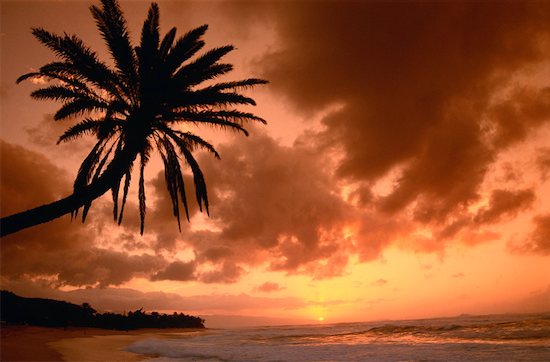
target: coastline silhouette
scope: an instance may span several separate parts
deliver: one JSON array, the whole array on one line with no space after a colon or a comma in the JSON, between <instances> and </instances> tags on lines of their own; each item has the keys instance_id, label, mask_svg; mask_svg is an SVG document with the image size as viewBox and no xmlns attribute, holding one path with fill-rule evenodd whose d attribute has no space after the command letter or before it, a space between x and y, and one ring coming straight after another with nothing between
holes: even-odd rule
<instances>
[{"instance_id":1,"label":"coastline silhouette","mask_svg":"<svg viewBox=\"0 0 550 362\"><path fill-rule=\"evenodd\" d=\"M87 303L80 305L51 299L37 298L25 298L3 289L0 293L1 320L3 325L25 325L47 327L91 327L104 329L125 330L130 330L144 328L204 328L205 319L181 313L163 314L156 312L147 313L140 309L123 314L111 313L99 313Z\"/></svg>"}]
</instances>

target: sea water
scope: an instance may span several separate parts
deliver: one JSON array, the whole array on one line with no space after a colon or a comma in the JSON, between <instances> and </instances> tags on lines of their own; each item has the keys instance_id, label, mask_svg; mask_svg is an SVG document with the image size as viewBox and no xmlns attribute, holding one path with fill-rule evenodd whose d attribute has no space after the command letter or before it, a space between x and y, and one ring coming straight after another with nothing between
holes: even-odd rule
<instances>
[{"instance_id":1,"label":"sea water","mask_svg":"<svg viewBox=\"0 0 550 362\"><path fill-rule=\"evenodd\" d=\"M262 327L231 329L209 329L193 333L174 334L171 338L152 338L139 341L127 347L127 351L147 355L149 362L195 361L365 361L550 361L550 313L532 315L468 316L422 320L394 321L357 323Z\"/></svg>"}]
</instances>

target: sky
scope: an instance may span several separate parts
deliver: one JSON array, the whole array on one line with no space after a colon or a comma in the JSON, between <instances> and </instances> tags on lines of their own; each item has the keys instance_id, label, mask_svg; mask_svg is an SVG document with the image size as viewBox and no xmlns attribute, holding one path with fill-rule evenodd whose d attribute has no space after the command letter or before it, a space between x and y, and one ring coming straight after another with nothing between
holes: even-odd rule
<instances>
[{"instance_id":1,"label":"sky","mask_svg":"<svg viewBox=\"0 0 550 362\"><path fill-rule=\"evenodd\" d=\"M522 313L550 310L550 11L548 3L397 3L349 1L159 1L161 32L177 27L179 35L207 23L206 48L232 44L236 48L226 59L236 67L223 81L254 77L266 79L271 83L246 91L258 104L250 110L267 120L267 126L249 125L250 137L201 128L191 129L214 144L222 160L197 153L209 189L210 217L191 207L191 220L179 230L173 216L158 154L146 170L148 208L144 236L140 236L135 184L122 226L113 223L110 194L95 201L85 224L66 216L1 239L1 287L25 296L56 298L78 303L87 302L102 311L154 310L211 316L212 325L345 322L513 312ZM94 142L90 137L56 146L56 140L74 121L53 121L58 104L30 99L29 94L43 84L39 81L14 84L17 78L56 58L30 34L32 26L58 33L77 34L108 63L110 58L88 10L93 1L1 1L0 215L4 216L69 196L77 169ZM150 3L143 1L121 1L132 38L136 40Z\"/></svg>"}]
</instances>

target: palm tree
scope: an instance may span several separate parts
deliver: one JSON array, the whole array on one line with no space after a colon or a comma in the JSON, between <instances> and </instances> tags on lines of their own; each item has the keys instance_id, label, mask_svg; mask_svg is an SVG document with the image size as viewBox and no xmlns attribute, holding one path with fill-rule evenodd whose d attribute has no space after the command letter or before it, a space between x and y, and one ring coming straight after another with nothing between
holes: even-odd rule
<instances>
[{"instance_id":1,"label":"palm tree","mask_svg":"<svg viewBox=\"0 0 550 362\"><path fill-rule=\"evenodd\" d=\"M66 214L76 215L81 207L83 222L93 201L111 189L113 200L113 218L120 224L122 220L134 163L139 163L139 205L142 235L146 210L144 170L154 150L159 153L164 164L164 175L174 214L180 228L180 200L189 221L189 213L182 169L186 165L192 170L197 204L208 213L208 200L206 182L192 151L203 149L220 158L212 145L195 134L177 128L181 123L202 124L237 131L249 135L243 125L249 121L265 123L263 119L247 112L239 111L234 107L255 104L254 100L239 93L243 89L267 82L260 79L248 79L237 81L214 83L214 79L232 70L232 64L221 63L220 59L232 50L232 46L218 47L196 56L205 44L201 38L207 29L206 25L197 28L176 39L176 28L172 28L160 39L158 4L152 3L144 23L139 46L134 47L131 43L125 19L116 0L102 0L102 7L91 6L90 10L114 60L114 68L109 67L75 35L58 36L40 28L33 29L34 36L43 44L55 52L60 60L44 65L37 71L23 75L16 82L39 77L51 80L53 84L32 92L32 98L60 101L64 103L53 117L57 121L80 116L80 120L59 137L58 143L73 140L87 134L96 136L97 142L82 163L75 179L73 193L64 199L0 219L0 232L3 236L31 226L46 222ZM200 85L206 81L210 81L208 85Z\"/></svg>"}]
</instances>

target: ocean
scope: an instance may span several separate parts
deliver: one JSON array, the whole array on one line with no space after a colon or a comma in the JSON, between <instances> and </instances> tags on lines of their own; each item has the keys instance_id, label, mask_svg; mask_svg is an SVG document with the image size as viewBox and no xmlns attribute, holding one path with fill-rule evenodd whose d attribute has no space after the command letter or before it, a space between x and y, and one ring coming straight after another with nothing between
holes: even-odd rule
<instances>
[{"instance_id":1,"label":"ocean","mask_svg":"<svg viewBox=\"0 0 550 362\"><path fill-rule=\"evenodd\" d=\"M230 329L210 329L189 333L175 334L170 337L145 339L128 346L127 351L147 355L147 362L197 361L240 361L458 361L550 361L550 313L531 315L463 316L451 318L354 323L262 327Z\"/></svg>"}]
</instances>

